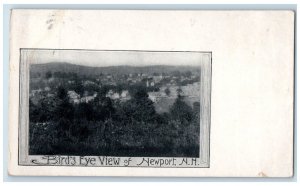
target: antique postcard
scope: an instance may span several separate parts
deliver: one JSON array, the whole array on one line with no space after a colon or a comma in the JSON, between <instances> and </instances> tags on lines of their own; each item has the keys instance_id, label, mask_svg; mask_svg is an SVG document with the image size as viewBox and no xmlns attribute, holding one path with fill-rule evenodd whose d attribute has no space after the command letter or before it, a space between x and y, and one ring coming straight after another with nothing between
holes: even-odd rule
<instances>
[{"instance_id":1,"label":"antique postcard","mask_svg":"<svg viewBox=\"0 0 300 186\"><path fill-rule=\"evenodd\" d=\"M10 175L87 176L141 176L214 177L293 177L293 152L294 32L294 14L290 11L145 11L89 10L12 10L10 26L10 70L9 171Z\"/></svg>"}]
</instances>

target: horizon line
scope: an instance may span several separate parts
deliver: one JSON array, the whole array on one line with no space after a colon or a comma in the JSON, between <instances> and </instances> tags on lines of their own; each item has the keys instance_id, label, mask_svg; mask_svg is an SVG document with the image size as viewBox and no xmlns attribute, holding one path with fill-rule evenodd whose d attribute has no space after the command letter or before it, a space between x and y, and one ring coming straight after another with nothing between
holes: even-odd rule
<instances>
[{"instance_id":1,"label":"horizon line","mask_svg":"<svg viewBox=\"0 0 300 186\"><path fill-rule=\"evenodd\" d=\"M200 65L201 64L197 65L168 65L164 64L160 65L140 65L142 66L136 65L119 65L103 66L93 66L81 64L75 64L71 62L58 62L52 61L54 62L38 63L30 63L30 65L43 65L57 63L63 63L73 65L79 66L90 67L97 67L101 68L106 67L118 67L122 66L135 67L141 67L158 66L170 66L181 67L179 66L184 67L182 66L189 67L199 67Z\"/></svg>"}]
</instances>

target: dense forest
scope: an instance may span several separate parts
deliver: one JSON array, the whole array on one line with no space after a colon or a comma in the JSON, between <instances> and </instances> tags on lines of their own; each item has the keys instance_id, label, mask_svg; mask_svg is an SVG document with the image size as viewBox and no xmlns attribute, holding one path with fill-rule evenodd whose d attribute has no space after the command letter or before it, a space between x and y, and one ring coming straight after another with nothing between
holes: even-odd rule
<instances>
[{"instance_id":1,"label":"dense forest","mask_svg":"<svg viewBox=\"0 0 300 186\"><path fill-rule=\"evenodd\" d=\"M76 104L72 104L68 95L69 88L63 83L56 83L57 86L52 86L50 91L43 91L38 94L39 98L36 102L32 96L29 101L30 133L30 155L92 155L125 156L194 157L199 157L200 103L196 101L191 108L183 99L182 92L178 88L177 97L173 105L170 107L169 112L161 113L157 113L154 107L154 103L148 97L149 88L142 84L138 84L130 86L130 91L131 99L125 101L113 100L107 96L109 89L107 86L100 86L93 89L97 96L92 101ZM69 73L68 76L57 77L65 82L76 79L76 82L82 82L89 77L79 76L75 73ZM52 78L54 73L44 73L41 77L46 80ZM84 89L75 83L73 90L78 89L84 94ZM56 77L62 75L62 73L56 73Z\"/></svg>"}]
</instances>

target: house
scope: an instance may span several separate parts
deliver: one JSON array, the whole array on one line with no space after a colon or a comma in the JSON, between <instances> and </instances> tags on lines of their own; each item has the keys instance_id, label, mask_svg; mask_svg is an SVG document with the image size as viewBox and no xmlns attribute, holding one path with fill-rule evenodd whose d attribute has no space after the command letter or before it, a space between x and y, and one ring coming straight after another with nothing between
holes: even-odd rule
<instances>
[{"instance_id":1,"label":"house","mask_svg":"<svg viewBox=\"0 0 300 186\"><path fill-rule=\"evenodd\" d=\"M51 88L47 86L47 87L44 88L45 91L50 91L51 89Z\"/></svg>"},{"instance_id":2,"label":"house","mask_svg":"<svg viewBox=\"0 0 300 186\"><path fill-rule=\"evenodd\" d=\"M76 104L80 103L81 99L80 100L80 95L78 94L74 91L68 91L68 93L67 93L71 103Z\"/></svg>"},{"instance_id":3,"label":"house","mask_svg":"<svg viewBox=\"0 0 300 186\"><path fill-rule=\"evenodd\" d=\"M109 82L106 84L116 86L117 85L116 82Z\"/></svg>"},{"instance_id":4,"label":"house","mask_svg":"<svg viewBox=\"0 0 300 186\"><path fill-rule=\"evenodd\" d=\"M121 98L125 98L129 96L129 91L127 90L123 90L121 94Z\"/></svg>"},{"instance_id":5,"label":"house","mask_svg":"<svg viewBox=\"0 0 300 186\"><path fill-rule=\"evenodd\" d=\"M94 85L95 83L95 82L88 80L84 81L83 84L85 86L90 85Z\"/></svg>"},{"instance_id":6,"label":"house","mask_svg":"<svg viewBox=\"0 0 300 186\"><path fill-rule=\"evenodd\" d=\"M89 96L85 96L80 99L80 102L84 102L87 103L94 100L97 96L97 93L92 94L94 95Z\"/></svg>"},{"instance_id":7,"label":"house","mask_svg":"<svg viewBox=\"0 0 300 186\"><path fill-rule=\"evenodd\" d=\"M120 95L120 100L123 101L127 101L127 100L131 99L131 97L128 90L123 90L121 94Z\"/></svg>"},{"instance_id":8,"label":"house","mask_svg":"<svg viewBox=\"0 0 300 186\"><path fill-rule=\"evenodd\" d=\"M111 98L114 99L119 99L120 98L120 94L118 93L114 93Z\"/></svg>"},{"instance_id":9,"label":"house","mask_svg":"<svg viewBox=\"0 0 300 186\"><path fill-rule=\"evenodd\" d=\"M82 97L80 100L80 102L84 102L87 103L93 100L94 100L95 97L93 96L84 96L86 97Z\"/></svg>"},{"instance_id":10,"label":"house","mask_svg":"<svg viewBox=\"0 0 300 186\"><path fill-rule=\"evenodd\" d=\"M147 80L146 83L146 87L154 86L156 84L152 81Z\"/></svg>"},{"instance_id":11,"label":"house","mask_svg":"<svg viewBox=\"0 0 300 186\"><path fill-rule=\"evenodd\" d=\"M128 90L124 90L120 93L114 92L113 90L109 90L107 94L106 93L106 97L110 97L108 98L115 100L120 99L121 101L125 101L130 99L131 98Z\"/></svg>"},{"instance_id":12,"label":"house","mask_svg":"<svg viewBox=\"0 0 300 186\"><path fill-rule=\"evenodd\" d=\"M106 97L108 97L114 100L117 99L121 98L120 97L120 94L113 91L114 90L109 90L107 94L106 93Z\"/></svg>"}]
</instances>

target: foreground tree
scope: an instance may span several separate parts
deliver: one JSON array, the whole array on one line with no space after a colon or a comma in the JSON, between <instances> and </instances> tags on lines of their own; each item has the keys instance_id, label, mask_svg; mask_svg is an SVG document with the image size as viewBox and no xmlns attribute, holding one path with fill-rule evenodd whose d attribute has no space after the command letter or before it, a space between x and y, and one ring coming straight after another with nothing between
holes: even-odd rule
<instances>
[{"instance_id":1,"label":"foreground tree","mask_svg":"<svg viewBox=\"0 0 300 186\"><path fill-rule=\"evenodd\" d=\"M184 98L182 96L178 95L178 96L174 103L170 109L170 112L173 118L180 121L181 123L186 125L190 122L192 121L193 117L193 111L191 107L184 102Z\"/></svg>"}]
</instances>

